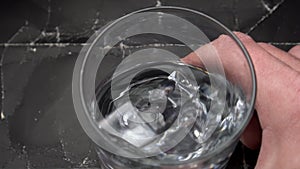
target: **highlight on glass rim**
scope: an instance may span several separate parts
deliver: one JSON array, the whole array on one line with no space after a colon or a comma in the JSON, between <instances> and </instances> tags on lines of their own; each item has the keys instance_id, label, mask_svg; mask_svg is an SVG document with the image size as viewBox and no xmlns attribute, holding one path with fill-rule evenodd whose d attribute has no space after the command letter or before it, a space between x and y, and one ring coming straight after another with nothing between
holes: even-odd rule
<instances>
[{"instance_id":1,"label":"highlight on glass rim","mask_svg":"<svg viewBox=\"0 0 300 169\"><path fill-rule=\"evenodd\" d=\"M240 135L252 116L253 105L255 100L256 84L253 66L248 54L243 45L233 33L219 22L207 15L190 9L178 7L155 7L140 10L129 14L114 21L97 31L89 40L89 44L82 49L75 65L73 76L73 100L78 119L87 135L93 140L97 147L97 152L103 168L162 168L166 167L177 168L224 168L235 147ZM246 74L240 79L231 80L223 64L218 52L211 42L222 35L227 35L235 44L240 55L235 58L239 62L245 62L248 66L242 66L238 69ZM196 65L186 62L187 56L182 54L182 50L193 53L200 64ZM169 49L165 42L174 42L173 46ZM250 85L246 86L242 85L242 81L249 81ZM117 50L121 50L118 55L113 55ZM127 46L126 42L134 42ZM198 49L205 49L203 53Z\"/></svg>"}]
</instances>

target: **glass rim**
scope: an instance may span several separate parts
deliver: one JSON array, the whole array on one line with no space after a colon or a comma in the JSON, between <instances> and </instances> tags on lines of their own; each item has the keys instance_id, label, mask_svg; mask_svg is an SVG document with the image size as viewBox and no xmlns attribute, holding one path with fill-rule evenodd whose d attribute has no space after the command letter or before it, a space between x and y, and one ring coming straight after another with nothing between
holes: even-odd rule
<instances>
[{"instance_id":1,"label":"glass rim","mask_svg":"<svg viewBox=\"0 0 300 169\"><path fill-rule=\"evenodd\" d=\"M74 68L73 79L73 83L75 78L79 79L79 84L72 83L72 91L79 89L78 95L74 96L74 92L72 92L75 109L79 106L84 112L80 112L76 111L77 116L81 125L88 136L98 145L96 139L97 135L96 134L98 127L94 123L89 114L89 110L87 107L87 102L84 98L84 93L83 89L84 85L83 77L84 75L83 71L87 65L86 64L88 58L91 50L100 37L108 30L112 27L117 23L135 14L148 11L155 10L162 10L173 9L182 11L191 12L205 18L214 23L229 35L235 42L238 45L247 61L251 76L252 86L251 97L249 107L246 114L247 116L243 122L241 127L236 130L232 135L217 148L202 155L196 158L181 162L171 164L158 161L156 161L160 164L165 165L175 165L189 163L194 162L192 161L206 160L215 155L218 154L228 147L235 143L240 136L242 132L248 124L252 117L256 98L257 84L254 66L250 56L246 48L236 35L229 29L217 20L201 12L196 10L183 7L171 6L160 6L156 7L150 7L141 9L130 13L117 19L110 23L99 33L90 46L88 46L88 50L85 54L84 58L79 68L80 70L75 71L76 67ZM82 120L88 120L89 126L83 124ZM80 105L76 105L75 100L75 96L77 101L81 100L80 101ZM89 132L94 132L93 134L89 134Z\"/></svg>"}]
</instances>

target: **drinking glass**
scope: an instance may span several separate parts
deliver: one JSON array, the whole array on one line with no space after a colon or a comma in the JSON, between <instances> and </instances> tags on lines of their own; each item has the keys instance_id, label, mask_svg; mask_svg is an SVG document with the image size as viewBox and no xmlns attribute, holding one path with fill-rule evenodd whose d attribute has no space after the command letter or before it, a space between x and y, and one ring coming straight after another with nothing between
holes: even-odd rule
<instances>
[{"instance_id":1,"label":"drinking glass","mask_svg":"<svg viewBox=\"0 0 300 169\"><path fill-rule=\"evenodd\" d=\"M73 100L77 116L81 125L89 137L95 142L102 168L118 169L125 168L135 169L150 168L158 169L167 168L177 169L208 168L221 168L225 167L238 141L241 134L251 118L256 94L256 81L254 69L249 55L240 40L227 28L218 21L207 15L197 11L180 7L162 6L143 9L124 16L108 24L96 32L89 40L81 51L75 65L73 77ZM223 53L216 49L212 42L222 35L233 41L232 50L232 57L223 59ZM190 54L199 61L194 63L185 61L185 57Z\"/></svg>"}]
</instances>

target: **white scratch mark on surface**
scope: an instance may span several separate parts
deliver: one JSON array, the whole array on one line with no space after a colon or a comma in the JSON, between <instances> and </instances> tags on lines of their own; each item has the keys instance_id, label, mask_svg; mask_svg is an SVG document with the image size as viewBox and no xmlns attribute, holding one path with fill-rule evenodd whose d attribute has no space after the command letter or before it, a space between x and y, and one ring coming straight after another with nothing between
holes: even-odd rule
<instances>
[{"instance_id":1,"label":"white scratch mark on surface","mask_svg":"<svg viewBox=\"0 0 300 169\"><path fill-rule=\"evenodd\" d=\"M263 6L266 10L270 12L272 10L269 6L265 1L266 0L261 0L261 2Z\"/></svg>"},{"instance_id":2,"label":"white scratch mark on surface","mask_svg":"<svg viewBox=\"0 0 300 169\"><path fill-rule=\"evenodd\" d=\"M46 32L46 30L48 26L50 23L51 14L52 10L51 5L51 0L48 0L47 14L47 18L44 26L42 30L41 31L40 35L39 35L30 43L36 43L39 39L40 41L41 37L45 37L55 34L52 32ZM55 28L56 30L57 32L57 28Z\"/></svg>"},{"instance_id":3,"label":"white scratch mark on surface","mask_svg":"<svg viewBox=\"0 0 300 169\"><path fill-rule=\"evenodd\" d=\"M82 162L83 165L86 165L88 161L88 157L85 157Z\"/></svg>"},{"instance_id":4,"label":"white scratch mark on surface","mask_svg":"<svg viewBox=\"0 0 300 169\"><path fill-rule=\"evenodd\" d=\"M5 116L3 112L1 112L1 120L4 120L5 118Z\"/></svg>"},{"instance_id":5,"label":"white scratch mark on surface","mask_svg":"<svg viewBox=\"0 0 300 169\"><path fill-rule=\"evenodd\" d=\"M290 46L300 45L300 42L266 42L273 45L277 45Z\"/></svg>"},{"instance_id":6,"label":"white scratch mark on surface","mask_svg":"<svg viewBox=\"0 0 300 169\"><path fill-rule=\"evenodd\" d=\"M250 28L246 33L247 34L251 33L254 29L255 29L263 22L268 18L269 18L270 15L274 13L283 2L285 2L285 0L282 0L276 4L273 8L269 9L267 14L263 16L251 27Z\"/></svg>"},{"instance_id":7,"label":"white scratch mark on surface","mask_svg":"<svg viewBox=\"0 0 300 169\"><path fill-rule=\"evenodd\" d=\"M0 48L1 46L8 47L59 47L76 46L84 46L91 45L91 43L34 43L30 42L32 43L0 43ZM150 44L140 45L129 46L122 43L120 43L119 47L122 49L127 49L127 48L131 49L135 49L149 47L185 47L185 45L184 44L166 43L154 43ZM106 46L102 48L105 49L109 49L113 47L109 46ZM115 46L114 48L116 48Z\"/></svg>"},{"instance_id":8,"label":"white scratch mark on surface","mask_svg":"<svg viewBox=\"0 0 300 169\"><path fill-rule=\"evenodd\" d=\"M23 26L20 27L17 31L7 42L8 43L4 43L4 44L8 44L12 42L18 35L24 31L24 29L28 27L29 22L26 20ZM3 46L6 47L5 45Z\"/></svg>"},{"instance_id":9,"label":"white scratch mark on surface","mask_svg":"<svg viewBox=\"0 0 300 169\"><path fill-rule=\"evenodd\" d=\"M46 27L49 25L51 16L52 9L51 8L51 0L48 0L48 4L47 13L47 20L45 26Z\"/></svg>"},{"instance_id":10,"label":"white scratch mark on surface","mask_svg":"<svg viewBox=\"0 0 300 169\"><path fill-rule=\"evenodd\" d=\"M58 26L55 27L56 33L56 42L60 43L59 42L61 41L60 36L60 31Z\"/></svg>"},{"instance_id":11,"label":"white scratch mark on surface","mask_svg":"<svg viewBox=\"0 0 300 169\"><path fill-rule=\"evenodd\" d=\"M126 50L128 47L129 46L125 45L122 41L119 46L122 52L122 58L125 58L126 54Z\"/></svg>"},{"instance_id":12,"label":"white scratch mark on surface","mask_svg":"<svg viewBox=\"0 0 300 169\"><path fill-rule=\"evenodd\" d=\"M99 19L100 14L98 11L96 14L96 17L94 21L93 25L91 29L94 30L97 28L97 24L98 25L100 20Z\"/></svg>"},{"instance_id":13,"label":"white scratch mark on surface","mask_svg":"<svg viewBox=\"0 0 300 169\"><path fill-rule=\"evenodd\" d=\"M71 46L69 47L75 46L73 47L80 46L87 46L92 44L90 43L34 43L30 42L32 43L0 43L0 47L66 47ZM169 44L163 44L157 43L141 45L129 46L125 45L121 43L119 47L122 49L135 49L149 47L185 47L185 45L181 44L173 44L175 43ZM289 46L296 45L300 45L300 42L265 42L267 43L275 45L285 45ZM106 46L102 48L105 49L118 48L116 47ZM33 50L32 52L34 52ZM71 54L70 52L69 54Z\"/></svg>"},{"instance_id":14,"label":"white scratch mark on surface","mask_svg":"<svg viewBox=\"0 0 300 169\"><path fill-rule=\"evenodd\" d=\"M36 43L30 42L32 43L0 43L0 46L9 47L59 47L76 46L83 46L90 45L90 43Z\"/></svg>"},{"instance_id":15,"label":"white scratch mark on surface","mask_svg":"<svg viewBox=\"0 0 300 169\"><path fill-rule=\"evenodd\" d=\"M31 47L30 46L29 51L35 53L37 50L37 48L33 47Z\"/></svg>"},{"instance_id":16,"label":"white scratch mark on surface","mask_svg":"<svg viewBox=\"0 0 300 169\"><path fill-rule=\"evenodd\" d=\"M62 139L60 137L59 142L62 148L63 152L63 160L68 161L66 162L71 162L71 160L72 159L68 158L68 155L66 151L65 150L65 146Z\"/></svg>"},{"instance_id":17,"label":"white scratch mark on surface","mask_svg":"<svg viewBox=\"0 0 300 169\"><path fill-rule=\"evenodd\" d=\"M8 46L8 44L10 44L18 35L24 31L24 29L28 27L29 22L26 20L23 26L20 27L17 31L7 42L8 43L5 43L1 46L4 46L4 49L1 55L0 66L1 72L0 76L2 77L0 78L1 84L1 97L2 95L1 100L1 119L4 119L5 118L4 111L4 100L5 96L4 87L5 87L4 82L3 65L4 57L4 53L5 53Z\"/></svg>"},{"instance_id":18,"label":"white scratch mark on surface","mask_svg":"<svg viewBox=\"0 0 300 169\"><path fill-rule=\"evenodd\" d=\"M162 6L162 4L160 0L157 0L156 3L156 5L154 6L158 7Z\"/></svg>"}]
</instances>

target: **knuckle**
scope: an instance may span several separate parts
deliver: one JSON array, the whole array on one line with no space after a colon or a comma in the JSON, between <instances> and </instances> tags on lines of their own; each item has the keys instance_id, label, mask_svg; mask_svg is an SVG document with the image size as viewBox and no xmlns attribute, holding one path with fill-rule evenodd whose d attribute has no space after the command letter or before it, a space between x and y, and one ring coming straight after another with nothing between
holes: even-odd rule
<instances>
[{"instance_id":1,"label":"knuckle","mask_svg":"<svg viewBox=\"0 0 300 169\"><path fill-rule=\"evenodd\" d=\"M235 34L242 42L253 41L253 40L250 36L240 32L234 32Z\"/></svg>"},{"instance_id":2,"label":"knuckle","mask_svg":"<svg viewBox=\"0 0 300 169\"><path fill-rule=\"evenodd\" d=\"M223 34L221 35L214 41L213 42L214 45L221 46L225 46L223 45L227 46L231 44L235 44L235 42L232 37L231 37L228 35Z\"/></svg>"},{"instance_id":3,"label":"knuckle","mask_svg":"<svg viewBox=\"0 0 300 169\"><path fill-rule=\"evenodd\" d=\"M232 39L227 35L223 34L219 36L217 40L222 41L229 41L227 40Z\"/></svg>"}]
</instances>

